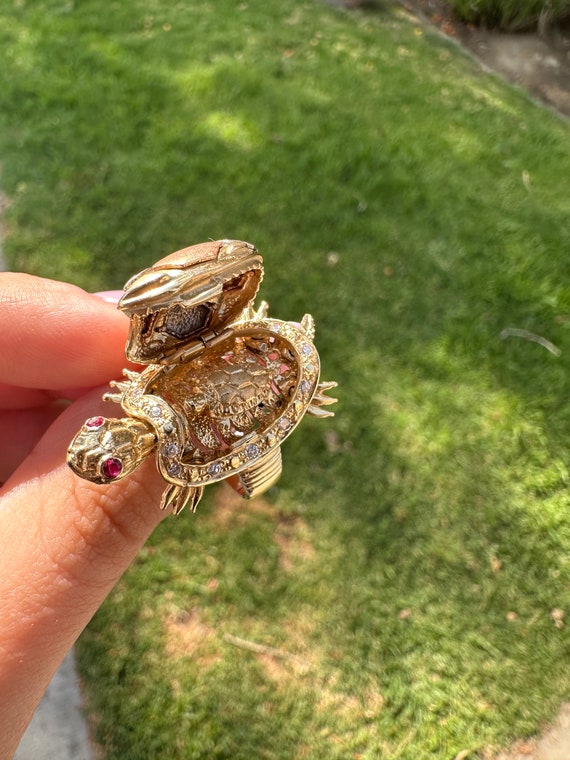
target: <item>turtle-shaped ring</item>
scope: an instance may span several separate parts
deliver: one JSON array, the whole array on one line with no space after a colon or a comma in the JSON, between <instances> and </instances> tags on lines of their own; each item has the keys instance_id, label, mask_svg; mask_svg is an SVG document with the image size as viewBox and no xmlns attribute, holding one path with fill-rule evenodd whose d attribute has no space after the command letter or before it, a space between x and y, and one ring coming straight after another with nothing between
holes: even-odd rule
<instances>
[{"instance_id":1,"label":"turtle-shaped ring","mask_svg":"<svg viewBox=\"0 0 570 760\"><path fill-rule=\"evenodd\" d=\"M307 313L298 324L269 318L265 301L255 310L253 305L263 274L263 260L254 246L241 241L223 240L191 246L176 252L130 279L117 306L131 318L126 357L136 363L146 365L142 371L124 370L125 380L111 383L119 392L104 394L104 399L119 403L127 416L120 418L90 417L68 447L67 462L76 474L97 484L108 484L131 473L149 454L156 450L158 468L168 484L160 505L178 514L186 504L194 511L206 485L224 479L245 498L256 496L274 484L281 474L281 444L306 413L323 418L333 413L323 407L337 400L324 394L337 383L319 381L320 363L314 344L314 321Z\"/></svg>"}]
</instances>

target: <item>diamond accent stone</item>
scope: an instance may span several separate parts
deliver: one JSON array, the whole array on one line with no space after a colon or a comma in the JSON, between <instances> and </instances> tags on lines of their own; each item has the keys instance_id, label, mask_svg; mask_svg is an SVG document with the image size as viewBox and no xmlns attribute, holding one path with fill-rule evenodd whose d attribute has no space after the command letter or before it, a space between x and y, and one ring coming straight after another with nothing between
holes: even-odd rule
<instances>
[{"instance_id":1,"label":"diamond accent stone","mask_svg":"<svg viewBox=\"0 0 570 760\"><path fill-rule=\"evenodd\" d=\"M162 449L162 453L167 457L173 457L177 456L179 452L179 448L177 444L173 442L171 442L164 445Z\"/></svg>"},{"instance_id":2,"label":"diamond accent stone","mask_svg":"<svg viewBox=\"0 0 570 760\"><path fill-rule=\"evenodd\" d=\"M214 477L220 474L220 473L222 469L221 464L218 462L214 462L209 465L209 466L207 471L210 476Z\"/></svg>"},{"instance_id":3,"label":"diamond accent stone","mask_svg":"<svg viewBox=\"0 0 570 760\"><path fill-rule=\"evenodd\" d=\"M308 380L304 379L300 384L300 390L304 392L308 392L311 388L311 384Z\"/></svg>"},{"instance_id":4,"label":"diamond accent stone","mask_svg":"<svg viewBox=\"0 0 570 760\"><path fill-rule=\"evenodd\" d=\"M305 343L301 347L301 351L304 356L308 356L311 354L312 350L310 345Z\"/></svg>"},{"instance_id":5,"label":"diamond accent stone","mask_svg":"<svg viewBox=\"0 0 570 760\"><path fill-rule=\"evenodd\" d=\"M280 428L285 431L290 429L292 424L290 420L286 418L281 418L278 423Z\"/></svg>"},{"instance_id":6,"label":"diamond accent stone","mask_svg":"<svg viewBox=\"0 0 570 760\"><path fill-rule=\"evenodd\" d=\"M151 417L157 418L161 416L162 415L162 411L160 406L156 405L150 408L149 413Z\"/></svg>"},{"instance_id":7,"label":"diamond accent stone","mask_svg":"<svg viewBox=\"0 0 570 760\"><path fill-rule=\"evenodd\" d=\"M122 461L119 458L111 457L105 460L104 460L101 466L101 471L103 475L106 479L112 480L117 478L122 471L123 467Z\"/></svg>"},{"instance_id":8,"label":"diamond accent stone","mask_svg":"<svg viewBox=\"0 0 570 760\"><path fill-rule=\"evenodd\" d=\"M168 474L174 477L175 477L179 476L182 472L182 467L179 463L175 462L171 462L167 467L167 470Z\"/></svg>"},{"instance_id":9,"label":"diamond accent stone","mask_svg":"<svg viewBox=\"0 0 570 760\"><path fill-rule=\"evenodd\" d=\"M248 445L245 450L245 454L248 459L253 459L259 456L260 450L257 444L253 443Z\"/></svg>"}]
</instances>

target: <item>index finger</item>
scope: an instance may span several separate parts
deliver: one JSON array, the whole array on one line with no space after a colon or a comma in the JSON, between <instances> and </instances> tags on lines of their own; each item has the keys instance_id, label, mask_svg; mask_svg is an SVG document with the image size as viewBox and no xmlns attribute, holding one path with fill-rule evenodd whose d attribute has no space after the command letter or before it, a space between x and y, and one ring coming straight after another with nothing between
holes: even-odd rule
<instances>
[{"instance_id":1,"label":"index finger","mask_svg":"<svg viewBox=\"0 0 570 760\"><path fill-rule=\"evenodd\" d=\"M54 390L78 387L85 388L103 384L113 377L119 376L126 363L124 349L130 321L114 305L73 285L19 273L0 273L0 383L27 388Z\"/></svg>"}]
</instances>

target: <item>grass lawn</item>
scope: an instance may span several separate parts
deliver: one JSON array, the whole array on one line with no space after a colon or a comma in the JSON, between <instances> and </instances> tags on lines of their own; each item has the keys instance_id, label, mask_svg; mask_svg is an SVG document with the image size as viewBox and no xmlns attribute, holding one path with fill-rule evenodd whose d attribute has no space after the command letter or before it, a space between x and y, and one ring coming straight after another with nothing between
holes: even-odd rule
<instances>
[{"instance_id":1,"label":"grass lawn","mask_svg":"<svg viewBox=\"0 0 570 760\"><path fill-rule=\"evenodd\" d=\"M284 475L268 496L248 503L233 499L226 487L212 488L195 516L184 513L163 523L78 643L80 666L104 759L416 760L490 757L492 749L536 732L570 695L570 514L569 510L570 384L570 128L490 75L398 10L369 14L339 12L313 0L227 0L162 3L155 0L15 0L0 7L0 141L6 254L12 267L76 282L89 289L120 287L129 276L170 251L208 238L235 237L253 241L266 257L262 294L277 317L296 320L309 309L315 317L324 378L338 380L340 401L334 420L307 420L284 447ZM510 332L506 328L527 331L553 343L558 351Z\"/></svg>"}]
</instances>

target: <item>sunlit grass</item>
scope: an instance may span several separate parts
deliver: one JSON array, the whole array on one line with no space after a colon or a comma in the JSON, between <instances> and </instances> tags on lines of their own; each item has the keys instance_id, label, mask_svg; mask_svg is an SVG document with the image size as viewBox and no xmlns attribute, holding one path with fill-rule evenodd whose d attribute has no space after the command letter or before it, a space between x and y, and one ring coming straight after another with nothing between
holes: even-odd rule
<instances>
[{"instance_id":1,"label":"sunlit grass","mask_svg":"<svg viewBox=\"0 0 570 760\"><path fill-rule=\"evenodd\" d=\"M570 153L567 126L473 64L400 11L373 14L343 13L314 2L251 3L61 2L39 4L19 2L0 12L0 40L7 64L0 75L0 138L7 256L13 267L73 281L91 289L120 287L129 276L174 249L209 238L236 237L255 241L267 261L262 293L278 317L298 320L306 310L314 314L325 379L338 379L340 404L334 421L307 420L284 446L284 477L265 499L248 503L231 499L224 488L212 489L197 513L164 522L79 642L80 667L106 758L220 758L403 759L488 757L489 748L535 732L569 694L568 634L570 521L568 508L570 267L568 244ZM557 357L541 345L502 331L522 329L551 341L561 352ZM228 636L279 650L278 655L242 649Z\"/></svg>"}]
</instances>

